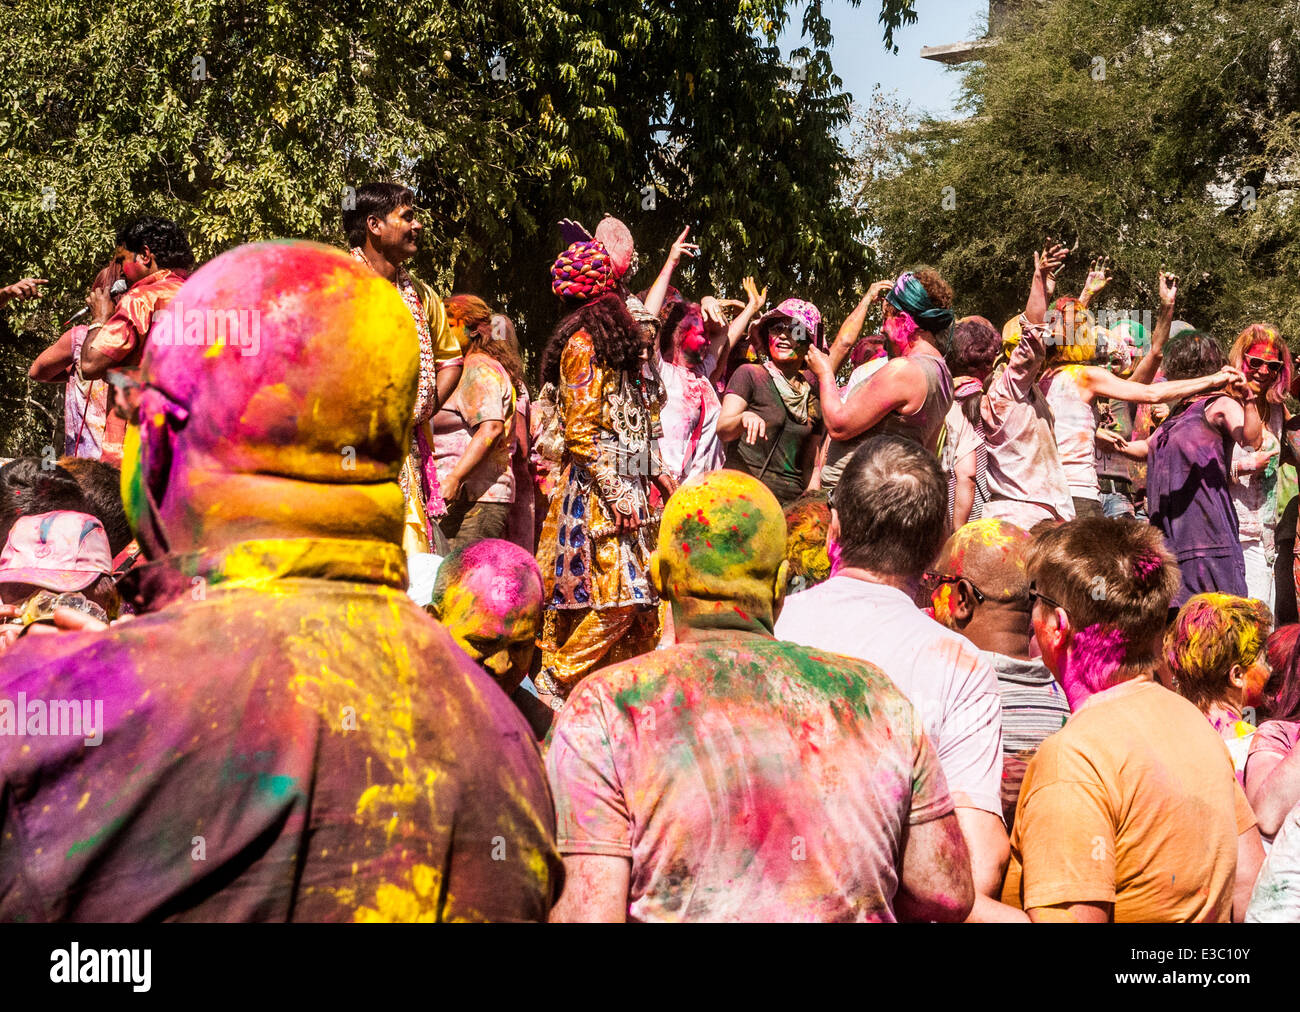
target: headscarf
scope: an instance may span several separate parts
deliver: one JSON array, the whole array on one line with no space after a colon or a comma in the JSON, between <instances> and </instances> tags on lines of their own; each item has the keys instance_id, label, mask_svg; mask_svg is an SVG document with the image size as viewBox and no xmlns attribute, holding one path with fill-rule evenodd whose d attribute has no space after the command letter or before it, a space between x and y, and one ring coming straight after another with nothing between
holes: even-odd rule
<instances>
[{"instance_id":1,"label":"headscarf","mask_svg":"<svg viewBox=\"0 0 1300 1012\"><path fill-rule=\"evenodd\" d=\"M558 257L551 269L551 281L553 292L562 297L589 301L615 289L617 282L611 257L603 244L597 240L574 242Z\"/></svg>"},{"instance_id":2,"label":"headscarf","mask_svg":"<svg viewBox=\"0 0 1300 1012\"><path fill-rule=\"evenodd\" d=\"M945 334L953 325L954 315L951 309L937 306L931 301L929 294L913 272L909 271L899 275L890 293L884 297L895 309L908 315L921 328L933 334Z\"/></svg>"}]
</instances>

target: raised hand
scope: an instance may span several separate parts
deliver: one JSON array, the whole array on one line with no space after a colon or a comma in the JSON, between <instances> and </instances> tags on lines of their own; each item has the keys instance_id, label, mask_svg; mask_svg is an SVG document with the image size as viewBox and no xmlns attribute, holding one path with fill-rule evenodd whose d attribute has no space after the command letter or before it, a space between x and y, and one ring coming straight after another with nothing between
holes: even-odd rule
<instances>
[{"instance_id":1,"label":"raised hand","mask_svg":"<svg viewBox=\"0 0 1300 1012\"><path fill-rule=\"evenodd\" d=\"M700 246L686 241L691 226L687 226L672 245L669 255L669 261L676 264L684 256L692 258L698 255Z\"/></svg>"},{"instance_id":2,"label":"raised hand","mask_svg":"<svg viewBox=\"0 0 1300 1012\"><path fill-rule=\"evenodd\" d=\"M1161 307L1172 307L1176 300L1179 279L1176 275L1160 270L1159 275L1159 298Z\"/></svg>"},{"instance_id":3,"label":"raised hand","mask_svg":"<svg viewBox=\"0 0 1300 1012\"><path fill-rule=\"evenodd\" d=\"M815 345L810 345L807 352L806 364L819 378L825 375L832 374L831 362L829 357Z\"/></svg>"},{"instance_id":4,"label":"raised hand","mask_svg":"<svg viewBox=\"0 0 1300 1012\"><path fill-rule=\"evenodd\" d=\"M1086 301L1100 292L1112 279L1110 271L1110 262L1108 257L1104 256L1092 261L1089 272L1085 280L1081 298Z\"/></svg>"},{"instance_id":5,"label":"raised hand","mask_svg":"<svg viewBox=\"0 0 1300 1012\"><path fill-rule=\"evenodd\" d=\"M1064 263L1068 256L1069 250L1061 243L1053 244L1049 238L1042 251L1035 253L1035 271L1044 274L1045 278L1054 276Z\"/></svg>"},{"instance_id":6,"label":"raised hand","mask_svg":"<svg viewBox=\"0 0 1300 1012\"><path fill-rule=\"evenodd\" d=\"M760 308L766 302L768 289L765 285L760 293L754 278L751 276L746 276L743 280L743 286L748 298L748 302L756 308Z\"/></svg>"}]
</instances>

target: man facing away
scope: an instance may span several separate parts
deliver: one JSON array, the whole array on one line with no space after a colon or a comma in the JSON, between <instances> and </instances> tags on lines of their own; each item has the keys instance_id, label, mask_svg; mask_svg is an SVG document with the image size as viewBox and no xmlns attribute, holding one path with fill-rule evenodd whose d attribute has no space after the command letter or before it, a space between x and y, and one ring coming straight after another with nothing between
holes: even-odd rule
<instances>
[{"instance_id":1,"label":"man facing away","mask_svg":"<svg viewBox=\"0 0 1300 1012\"><path fill-rule=\"evenodd\" d=\"M775 629L778 638L863 660L883 670L919 711L927 735L937 751L969 852L977 895L974 917L999 894L1008 854L1000 794L1001 760L1001 703L996 679L990 664L968 640L938 624L914 605L914 599L921 577L943 544L946 518L946 481L934 455L916 443L893 436L874 436L853 453L831 498L831 524L828 536L833 575L826 582L789 598Z\"/></svg>"},{"instance_id":2,"label":"man facing away","mask_svg":"<svg viewBox=\"0 0 1300 1012\"><path fill-rule=\"evenodd\" d=\"M771 634L786 582L785 523L777 500L757 479L724 469L686 482L667 503L651 568L657 588L673 609L678 644L601 670L580 682L559 714L546 762L556 802L568 885L551 919L565 921L828 921L963 920L973 896L966 851L939 766L914 709L881 672L866 663L778 641Z\"/></svg>"},{"instance_id":3,"label":"man facing away","mask_svg":"<svg viewBox=\"0 0 1300 1012\"><path fill-rule=\"evenodd\" d=\"M1180 583L1177 566L1156 529L1133 519L1086 518L1046 531L1035 541L1027 565L1034 602L1033 623L1043 659L1066 693L1073 714L1063 729L1045 740L1028 766L1015 815L1004 900L1022 908L1032 921L1175 922L1242 920L1264 854L1256 823L1221 738L1195 705L1159 684L1155 677L1168 605Z\"/></svg>"},{"instance_id":4,"label":"man facing away","mask_svg":"<svg viewBox=\"0 0 1300 1012\"><path fill-rule=\"evenodd\" d=\"M411 318L391 285L338 251L308 242L273 242L240 247L207 264L184 287L187 307L226 310L232 294L266 316L258 355L230 345L151 344L144 357L139 427L128 430L123 484L127 512L148 560L123 581L137 616L100 632L69 632L22 640L4 656L0 697L49 710L64 701L92 701L96 725L0 738L0 920L543 920L561 878L553 811L537 746L526 722L489 676L456 649L448 633L407 597L398 472L408 447L419 353Z\"/></svg>"},{"instance_id":5,"label":"man facing away","mask_svg":"<svg viewBox=\"0 0 1300 1012\"><path fill-rule=\"evenodd\" d=\"M956 531L948 540L927 579L936 620L967 638L995 670L1002 701L1002 806L1007 825L1011 827L1025 768L1042 741L1063 727L1071 712L1063 692L1041 659L1030 657L1032 603L1025 563L1033 537L1006 520L973 520Z\"/></svg>"}]
</instances>

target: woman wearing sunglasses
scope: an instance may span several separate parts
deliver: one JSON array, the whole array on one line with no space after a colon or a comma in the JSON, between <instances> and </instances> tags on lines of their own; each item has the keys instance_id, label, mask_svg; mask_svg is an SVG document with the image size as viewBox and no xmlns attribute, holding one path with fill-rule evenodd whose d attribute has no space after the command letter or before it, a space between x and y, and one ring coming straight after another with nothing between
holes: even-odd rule
<instances>
[{"instance_id":1,"label":"woman wearing sunglasses","mask_svg":"<svg viewBox=\"0 0 1300 1012\"><path fill-rule=\"evenodd\" d=\"M1274 565L1277 558L1275 535L1278 523L1278 470L1283 463L1295 463L1290 454L1282 455L1283 428L1290 415L1284 404L1284 396L1291 386L1292 362L1290 351L1276 327L1266 323L1256 323L1248 326L1238 335L1229 352L1229 363L1242 371L1251 385L1264 430L1262 447L1256 451L1235 445L1231 462L1229 490L1239 523L1239 536L1245 560L1247 586L1250 597L1263 601L1272 609L1275 603Z\"/></svg>"}]
</instances>

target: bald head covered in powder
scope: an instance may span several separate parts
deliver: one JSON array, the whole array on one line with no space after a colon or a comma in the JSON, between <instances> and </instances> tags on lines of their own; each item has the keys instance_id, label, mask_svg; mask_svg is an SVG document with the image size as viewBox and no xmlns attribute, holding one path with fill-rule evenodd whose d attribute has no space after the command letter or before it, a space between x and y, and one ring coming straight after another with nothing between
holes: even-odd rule
<instances>
[{"instance_id":1,"label":"bald head covered in powder","mask_svg":"<svg viewBox=\"0 0 1300 1012\"><path fill-rule=\"evenodd\" d=\"M770 631L786 582L786 521L775 496L758 479L734 470L722 470L689 480L676 491L665 507L651 568L660 595L674 604L674 616L687 615L689 625L699 618L702 623L747 626L757 623Z\"/></svg>"},{"instance_id":2,"label":"bald head covered in powder","mask_svg":"<svg viewBox=\"0 0 1300 1012\"><path fill-rule=\"evenodd\" d=\"M952 599L954 583L945 578L952 577L965 580L978 589L989 603L1014 603L1027 609L1029 602L1029 580L1026 563L1033 539L1028 532L1004 520L990 518L972 521L964 525L949 538L934 565L934 572L944 579L934 589L935 618L951 627L954 619L948 606Z\"/></svg>"},{"instance_id":3,"label":"bald head covered in powder","mask_svg":"<svg viewBox=\"0 0 1300 1012\"><path fill-rule=\"evenodd\" d=\"M228 339L214 342L150 341L144 355L139 440L127 446L122 479L128 514L150 555L265 537L316 536L399 541L403 506L397 479L408 448L418 373L418 341L411 316L394 286L339 251L311 242L285 241L245 245L212 260L187 280L177 297L187 309L259 327L257 354L246 354L249 345Z\"/></svg>"},{"instance_id":4,"label":"bald head covered in powder","mask_svg":"<svg viewBox=\"0 0 1300 1012\"><path fill-rule=\"evenodd\" d=\"M541 623L544 584L535 557L515 544L500 539L486 539L452 552L440 565L428 611L444 624L458 645L489 672L507 694L519 686L528 671Z\"/></svg>"}]
</instances>

